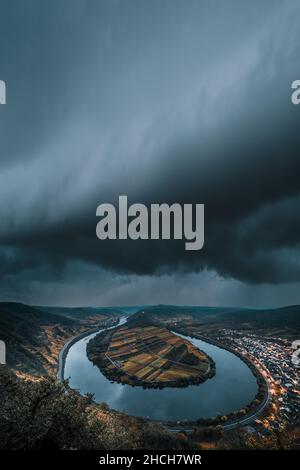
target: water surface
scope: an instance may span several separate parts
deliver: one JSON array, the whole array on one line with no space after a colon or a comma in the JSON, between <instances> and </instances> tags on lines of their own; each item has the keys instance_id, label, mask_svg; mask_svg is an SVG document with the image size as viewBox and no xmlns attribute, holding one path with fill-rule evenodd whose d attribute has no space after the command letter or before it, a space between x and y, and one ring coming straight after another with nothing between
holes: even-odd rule
<instances>
[{"instance_id":1,"label":"water surface","mask_svg":"<svg viewBox=\"0 0 300 470\"><path fill-rule=\"evenodd\" d=\"M213 417L219 414L227 414L249 404L253 399L257 392L256 380L248 366L238 357L232 353L223 349L200 340L181 335L212 357L216 364L216 375L202 384L189 386L185 388L146 389L115 383L111 383L87 357L86 351L87 343L98 333L93 333L72 345L68 352L65 363L64 377L69 379L71 387L79 390L82 394L93 393L97 403L106 402L112 408L132 415L147 417L160 420L191 420L203 417ZM122 319L121 324L125 323L127 319Z\"/></svg>"}]
</instances>

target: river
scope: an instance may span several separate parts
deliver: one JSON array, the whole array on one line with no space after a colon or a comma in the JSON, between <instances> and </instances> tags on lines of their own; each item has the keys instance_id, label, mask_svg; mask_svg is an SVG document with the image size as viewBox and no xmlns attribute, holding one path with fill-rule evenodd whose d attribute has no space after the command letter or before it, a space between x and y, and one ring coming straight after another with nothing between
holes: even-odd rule
<instances>
[{"instance_id":1,"label":"river","mask_svg":"<svg viewBox=\"0 0 300 470\"><path fill-rule=\"evenodd\" d=\"M199 385L192 385L185 388L144 389L140 387L133 387L116 383L111 383L87 357L86 351L87 343L102 330L99 331L79 340L71 346L66 356L64 370L64 378L69 378L70 387L79 390L82 394L93 393L97 403L106 402L113 409L125 412L131 415L146 417L163 421L174 420L194 420L201 417L206 418L213 417L219 414L227 414L249 404L257 393L257 386L256 379L247 365L236 355L226 350L198 339L180 335L211 356L216 364L216 373L214 377ZM124 324L127 319L122 319L119 324Z\"/></svg>"}]
</instances>

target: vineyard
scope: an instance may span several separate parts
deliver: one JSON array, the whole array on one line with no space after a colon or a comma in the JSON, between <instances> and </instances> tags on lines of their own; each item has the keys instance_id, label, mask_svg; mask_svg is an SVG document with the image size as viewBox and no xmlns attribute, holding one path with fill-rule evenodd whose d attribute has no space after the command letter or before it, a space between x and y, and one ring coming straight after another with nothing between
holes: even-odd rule
<instances>
[{"instance_id":1,"label":"vineyard","mask_svg":"<svg viewBox=\"0 0 300 470\"><path fill-rule=\"evenodd\" d=\"M186 385L190 383L199 383L205 380L211 371L210 359L205 354L190 343L165 328L151 325L133 327L124 326L91 341L88 349L91 358L109 378L116 379L121 382L133 385L156 386L165 386Z\"/></svg>"}]
</instances>

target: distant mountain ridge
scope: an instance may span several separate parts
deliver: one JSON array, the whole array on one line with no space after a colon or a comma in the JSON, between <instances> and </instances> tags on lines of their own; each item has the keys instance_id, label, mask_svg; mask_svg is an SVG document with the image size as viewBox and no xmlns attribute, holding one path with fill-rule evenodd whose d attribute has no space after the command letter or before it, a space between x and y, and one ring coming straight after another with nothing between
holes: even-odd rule
<instances>
[{"instance_id":1,"label":"distant mountain ridge","mask_svg":"<svg viewBox=\"0 0 300 470\"><path fill-rule=\"evenodd\" d=\"M185 306L181 307L173 306L160 305L147 308L136 313L132 317L143 315L154 322L160 321L167 322L172 318L173 320L177 318L190 317L198 323L209 326L214 325L219 328L228 328L239 329L252 328L253 330L268 329L290 329L294 334L300 331L300 306L298 305L284 307L264 309L255 308L219 307L191 307Z\"/></svg>"},{"instance_id":2,"label":"distant mountain ridge","mask_svg":"<svg viewBox=\"0 0 300 470\"><path fill-rule=\"evenodd\" d=\"M239 312L238 316L240 321L253 323L257 325L258 327L279 326L287 325L300 328L300 308L299 304L294 306L281 307L275 309L253 310L248 310ZM231 312L231 313L223 313L222 317L224 321L234 321L236 318L235 314Z\"/></svg>"},{"instance_id":3,"label":"distant mountain ridge","mask_svg":"<svg viewBox=\"0 0 300 470\"><path fill-rule=\"evenodd\" d=\"M100 314L106 316L120 316L124 313L117 307L60 307L42 306L38 306L34 307L41 311L49 313L54 314L73 319L80 318L84 318L91 315Z\"/></svg>"}]
</instances>

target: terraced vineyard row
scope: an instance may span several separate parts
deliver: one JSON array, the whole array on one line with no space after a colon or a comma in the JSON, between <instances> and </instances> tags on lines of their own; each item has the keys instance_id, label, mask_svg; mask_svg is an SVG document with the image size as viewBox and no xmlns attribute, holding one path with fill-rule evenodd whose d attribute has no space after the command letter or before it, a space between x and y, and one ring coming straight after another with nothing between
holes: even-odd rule
<instances>
[{"instance_id":1,"label":"terraced vineyard row","mask_svg":"<svg viewBox=\"0 0 300 470\"><path fill-rule=\"evenodd\" d=\"M89 346L90 358L109 378L133 385L140 385L152 387L159 386L180 386L202 382L213 374L211 360L201 351L188 342L165 328L154 325L144 325L132 327L126 325L114 331L93 340Z\"/></svg>"}]
</instances>

